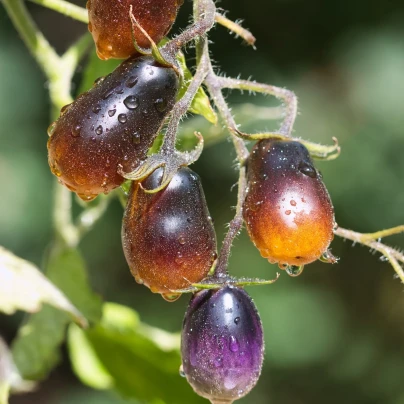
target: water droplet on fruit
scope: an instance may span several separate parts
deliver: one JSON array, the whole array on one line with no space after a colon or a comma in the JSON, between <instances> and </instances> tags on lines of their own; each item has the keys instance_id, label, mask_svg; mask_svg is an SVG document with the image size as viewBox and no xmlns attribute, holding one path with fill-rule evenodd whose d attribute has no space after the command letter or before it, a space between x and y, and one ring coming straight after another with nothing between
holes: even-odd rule
<instances>
[{"instance_id":1,"label":"water droplet on fruit","mask_svg":"<svg viewBox=\"0 0 404 404\"><path fill-rule=\"evenodd\" d=\"M239 344L237 338L233 336L230 336L229 347L232 352L237 352L239 349Z\"/></svg>"},{"instance_id":2,"label":"water droplet on fruit","mask_svg":"<svg viewBox=\"0 0 404 404\"><path fill-rule=\"evenodd\" d=\"M139 105L139 100L137 97L133 96L129 96L124 100L124 104L129 110L133 110L136 109Z\"/></svg>"},{"instance_id":3,"label":"water droplet on fruit","mask_svg":"<svg viewBox=\"0 0 404 404\"><path fill-rule=\"evenodd\" d=\"M116 111L116 109L111 109L113 110L109 110L108 113L109 116L112 117L115 115Z\"/></svg>"},{"instance_id":4,"label":"water droplet on fruit","mask_svg":"<svg viewBox=\"0 0 404 404\"><path fill-rule=\"evenodd\" d=\"M213 362L215 367L222 367L223 365L223 358L221 357L216 357Z\"/></svg>"},{"instance_id":5,"label":"water droplet on fruit","mask_svg":"<svg viewBox=\"0 0 404 404\"><path fill-rule=\"evenodd\" d=\"M290 203L292 206L296 206L297 205L296 201L292 200L291 199Z\"/></svg>"},{"instance_id":6,"label":"water droplet on fruit","mask_svg":"<svg viewBox=\"0 0 404 404\"><path fill-rule=\"evenodd\" d=\"M285 213L286 215L290 215L291 214L291 210L286 210Z\"/></svg>"},{"instance_id":7,"label":"water droplet on fruit","mask_svg":"<svg viewBox=\"0 0 404 404\"><path fill-rule=\"evenodd\" d=\"M240 322L240 317L236 317L234 320L234 322L237 326Z\"/></svg>"},{"instance_id":8,"label":"water droplet on fruit","mask_svg":"<svg viewBox=\"0 0 404 404\"><path fill-rule=\"evenodd\" d=\"M119 114L118 117L118 121L123 124L127 122L127 115L125 114Z\"/></svg>"},{"instance_id":9,"label":"water droplet on fruit","mask_svg":"<svg viewBox=\"0 0 404 404\"><path fill-rule=\"evenodd\" d=\"M138 77L136 76L131 76L126 82L126 87L131 88L132 88L136 85L138 81Z\"/></svg>"},{"instance_id":10,"label":"water droplet on fruit","mask_svg":"<svg viewBox=\"0 0 404 404\"><path fill-rule=\"evenodd\" d=\"M101 108L100 106L96 105L92 108L93 113L98 114L100 112Z\"/></svg>"},{"instance_id":11,"label":"water droplet on fruit","mask_svg":"<svg viewBox=\"0 0 404 404\"><path fill-rule=\"evenodd\" d=\"M54 132L56 128L57 124L56 120L55 122L51 123L47 130L48 136L51 136Z\"/></svg>"},{"instance_id":12,"label":"water droplet on fruit","mask_svg":"<svg viewBox=\"0 0 404 404\"><path fill-rule=\"evenodd\" d=\"M135 280L138 284L143 284L144 282L144 281L139 275L135 274L134 276Z\"/></svg>"},{"instance_id":13,"label":"water droplet on fruit","mask_svg":"<svg viewBox=\"0 0 404 404\"><path fill-rule=\"evenodd\" d=\"M303 271L304 267L304 265L298 266L294 265L290 265L285 268L287 274L292 277L296 277L300 275Z\"/></svg>"},{"instance_id":14,"label":"water droplet on fruit","mask_svg":"<svg viewBox=\"0 0 404 404\"><path fill-rule=\"evenodd\" d=\"M97 127L95 131L97 135L101 135L103 132L103 128L101 125Z\"/></svg>"},{"instance_id":15,"label":"water droplet on fruit","mask_svg":"<svg viewBox=\"0 0 404 404\"><path fill-rule=\"evenodd\" d=\"M317 173L314 167L311 165L307 163L303 162L301 162L298 167L299 171L305 175L310 177L311 178L315 178L317 177Z\"/></svg>"},{"instance_id":16,"label":"water droplet on fruit","mask_svg":"<svg viewBox=\"0 0 404 404\"><path fill-rule=\"evenodd\" d=\"M88 194L77 194L79 198L83 200L84 201L88 202L94 200L97 196L98 195Z\"/></svg>"},{"instance_id":17,"label":"water droplet on fruit","mask_svg":"<svg viewBox=\"0 0 404 404\"><path fill-rule=\"evenodd\" d=\"M71 133L72 136L74 137L78 137L80 136L81 128L82 128L81 125L77 124L79 125L75 125Z\"/></svg>"},{"instance_id":18,"label":"water droplet on fruit","mask_svg":"<svg viewBox=\"0 0 404 404\"><path fill-rule=\"evenodd\" d=\"M179 369L179 375L182 377L186 377L183 367L183 365L181 365Z\"/></svg>"},{"instance_id":19,"label":"water droplet on fruit","mask_svg":"<svg viewBox=\"0 0 404 404\"><path fill-rule=\"evenodd\" d=\"M98 78L94 81L94 85L97 85L101 83L106 79L104 78L106 77L102 76Z\"/></svg>"},{"instance_id":20,"label":"water droplet on fruit","mask_svg":"<svg viewBox=\"0 0 404 404\"><path fill-rule=\"evenodd\" d=\"M112 96L115 89L116 88L113 88L108 90L103 94L102 98L103 100L107 100L108 98Z\"/></svg>"},{"instance_id":21,"label":"water droplet on fruit","mask_svg":"<svg viewBox=\"0 0 404 404\"><path fill-rule=\"evenodd\" d=\"M164 301L165 300L168 302L173 302L177 300L181 297L181 293L165 293L160 295L163 297Z\"/></svg>"},{"instance_id":22,"label":"water droplet on fruit","mask_svg":"<svg viewBox=\"0 0 404 404\"><path fill-rule=\"evenodd\" d=\"M338 261L338 258L333 255L329 249L327 249L321 256L319 259L321 262L334 264L335 263Z\"/></svg>"},{"instance_id":23,"label":"water droplet on fruit","mask_svg":"<svg viewBox=\"0 0 404 404\"><path fill-rule=\"evenodd\" d=\"M58 166L58 162L55 160L54 160L51 166L51 170L54 175L58 177L60 177L62 174Z\"/></svg>"},{"instance_id":24,"label":"water droplet on fruit","mask_svg":"<svg viewBox=\"0 0 404 404\"><path fill-rule=\"evenodd\" d=\"M68 104L67 104L62 107L60 113L62 115L69 109L72 103Z\"/></svg>"},{"instance_id":25,"label":"water droplet on fruit","mask_svg":"<svg viewBox=\"0 0 404 404\"><path fill-rule=\"evenodd\" d=\"M155 104L155 107L158 112L164 112L167 108L167 101L165 99L161 98L160 98L156 100L154 104Z\"/></svg>"},{"instance_id":26,"label":"water droplet on fruit","mask_svg":"<svg viewBox=\"0 0 404 404\"><path fill-rule=\"evenodd\" d=\"M141 138L140 134L136 132L136 133L133 134L132 139L132 143L135 144L139 144L141 142Z\"/></svg>"},{"instance_id":27,"label":"water droplet on fruit","mask_svg":"<svg viewBox=\"0 0 404 404\"><path fill-rule=\"evenodd\" d=\"M186 241L184 236L180 236L178 240L181 245L183 245L187 242Z\"/></svg>"}]
</instances>

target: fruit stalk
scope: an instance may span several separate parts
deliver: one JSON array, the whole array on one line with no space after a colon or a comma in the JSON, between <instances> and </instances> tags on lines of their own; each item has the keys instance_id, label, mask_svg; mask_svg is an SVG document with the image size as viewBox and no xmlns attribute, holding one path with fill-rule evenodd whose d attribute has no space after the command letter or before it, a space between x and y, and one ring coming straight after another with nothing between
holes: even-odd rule
<instances>
[{"instance_id":1,"label":"fruit stalk","mask_svg":"<svg viewBox=\"0 0 404 404\"><path fill-rule=\"evenodd\" d=\"M238 191L236 213L229 225L229 229L227 233L223 242L218 261L215 271L215 276L220 278L228 275L228 263L233 242L235 238L240 232L242 228L243 224L243 204L245 199L246 193L246 170L244 166L239 169Z\"/></svg>"},{"instance_id":2,"label":"fruit stalk","mask_svg":"<svg viewBox=\"0 0 404 404\"><path fill-rule=\"evenodd\" d=\"M400 251L384 244L380 242L380 238L404 232L404 226L402 225L389 229L388 229L373 233L360 233L339 227L334 230L334 234L340 237L369 247L373 250L380 252L389 262L395 271L398 278L404 283L404 271L402 265L404 262L404 254Z\"/></svg>"}]
</instances>

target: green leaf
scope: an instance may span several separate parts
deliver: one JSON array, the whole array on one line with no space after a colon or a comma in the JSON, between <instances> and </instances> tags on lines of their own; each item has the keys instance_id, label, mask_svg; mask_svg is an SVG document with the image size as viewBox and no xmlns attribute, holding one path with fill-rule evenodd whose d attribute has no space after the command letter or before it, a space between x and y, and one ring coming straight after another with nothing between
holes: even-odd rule
<instances>
[{"instance_id":1,"label":"green leaf","mask_svg":"<svg viewBox=\"0 0 404 404\"><path fill-rule=\"evenodd\" d=\"M104 305L102 321L94 328L87 330L82 330L72 323L69 329L69 351L74 371L82 382L94 388L103 389L113 388L126 398L131 398L150 403L185 404L206 402L195 394L185 380L179 376L179 367L181 362L179 350L179 335L171 334L159 329L148 326L140 322L135 312L129 308L115 304L108 303Z\"/></svg>"},{"instance_id":2,"label":"green leaf","mask_svg":"<svg viewBox=\"0 0 404 404\"><path fill-rule=\"evenodd\" d=\"M210 122L215 125L217 124L218 120L217 114L211 106L209 98L201 86L199 88L193 100L189 111L196 114L201 115ZM186 62L184 54L181 52L177 55L177 59L183 71L184 75L183 82L178 95L178 99L182 98L188 88L193 76L191 72L188 68Z\"/></svg>"},{"instance_id":3,"label":"green leaf","mask_svg":"<svg viewBox=\"0 0 404 404\"><path fill-rule=\"evenodd\" d=\"M65 338L66 327L70 321L69 316L50 306L45 306L40 312L29 317L27 321L20 329L12 347L12 351L16 365L24 378L35 380L43 379L59 363L59 349ZM53 249L47 263L47 273L50 280L62 290L65 294L84 315L90 322L97 322L101 316L101 300L89 289L84 262L79 252L73 249Z\"/></svg>"},{"instance_id":4,"label":"green leaf","mask_svg":"<svg viewBox=\"0 0 404 404\"><path fill-rule=\"evenodd\" d=\"M12 390L15 392L26 392L30 391L35 387L34 383L23 380L20 375L13 361L13 359L9 349L6 343L0 338L0 404L7 404L9 396L10 390Z\"/></svg>"},{"instance_id":5,"label":"green leaf","mask_svg":"<svg viewBox=\"0 0 404 404\"><path fill-rule=\"evenodd\" d=\"M83 316L72 304L60 290L56 287L41 273L39 269L29 262L17 257L5 249L0 246L0 310L8 314L12 314L19 310L23 310L29 312L36 312L40 310L43 303L47 303L61 310L68 312L80 323L85 324L86 320Z\"/></svg>"},{"instance_id":6,"label":"green leaf","mask_svg":"<svg viewBox=\"0 0 404 404\"><path fill-rule=\"evenodd\" d=\"M101 298L92 291L88 282L86 265L80 253L77 249L69 248L51 251L47 264L47 268L46 272L49 279L63 291L70 300L83 314L90 322L97 322L101 319L102 311L102 303Z\"/></svg>"},{"instance_id":7,"label":"green leaf","mask_svg":"<svg viewBox=\"0 0 404 404\"><path fill-rule=\"evenodd\" d=\"M81 83L79 89L79 94L88 90L91 88L95 80L99 78L107 75L113 71L122 61L118 60L112 59L106 61L100 60L94 50L90 55L88 63L84 71Z\"/></svg>"}]
</instances>

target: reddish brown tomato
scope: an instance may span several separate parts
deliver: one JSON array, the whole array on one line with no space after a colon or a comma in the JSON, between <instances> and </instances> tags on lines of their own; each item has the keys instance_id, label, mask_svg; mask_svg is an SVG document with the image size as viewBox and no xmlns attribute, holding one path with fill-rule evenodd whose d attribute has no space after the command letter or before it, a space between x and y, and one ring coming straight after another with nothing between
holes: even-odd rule
<instances>
[{"instance_id":1,"label":"reddish brown tomato","mask_svg":"<svg viewBox=\"0 0 404 404\"><path fill-rule=\"evenodd\" d=\"M145 157L167 115L174 105L179 82L176 74L173 69L160 66L150 57L132 57L124 62L114 71L104 79L99 80L93 88L81 95L70 105L62 109L60 118L49 127L48 156L49 164L53 173L58 177L60 182L76 193L84 200L91 200L100 193L107 193L121 184L125 180L118 172L121 168L125 173L135 169Z\"/></svg>"},{"instance_id":2,"label":"reddish brown tomato","mask_svg":"<svg viewBox=\"0 0 404 404\"><path fill-rule=\"evenodd\" d=\"M159 168L142 183L142 187L137 183L133 183L123 220L122 235L123 250L132 273L138 283L143 283L155 293L161 293L165 297L170 296L172 291L189 287L191 283L199 282L206 277L217 256L215 231L209 213L200 180L198 175L188 168L181 168L166 188L155 194L146 193L142 188L151 189L158 187L164 170Z\"/></svg>"},{"instance_id":3,"label":"reddish brown tomato","mask_svg":"<svg viewBox=\"0 0 404 404\"><path fill-rule=\"evenodd\" d=\"M308 151L301 143L293 141L263 140L255 144L248 162L248 191L244 206L244 217L250 237L262 255L271 262L286 265L304 265L317 259L325 252L333 238L334 216L333 207L328 193L323 183L321 175L314 167Z\"/></svg>"},{"instance_id":4,"label":"reddish brown tomato","mask_svg":"<svg viewBox=\"0 0 404 404\"><path fill-rule=\"evenodd\" d=\"M96 45L98 55L100 59L121 58L126 58L136 53L133 43L132 34L132 27L129 15L130 6L132 6L132 11L134 16L142 27L157 44L166 34L167 34L175 20L179 8L182 4L184 0L88 0L87 7L89 14L89 31L91 32ZM137 42L141 47L150 48L150 41L142 34L138 28L134 28L134 34Z\"/></svg>"}]
</instances>

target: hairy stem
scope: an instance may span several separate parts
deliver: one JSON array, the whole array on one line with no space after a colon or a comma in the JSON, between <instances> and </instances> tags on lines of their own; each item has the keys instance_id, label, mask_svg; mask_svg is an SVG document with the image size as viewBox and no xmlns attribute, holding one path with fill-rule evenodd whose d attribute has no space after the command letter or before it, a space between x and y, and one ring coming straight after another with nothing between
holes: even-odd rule
<instances>
[{"instance_id":1,"label":"hairy stem","mask_svg":"<svg viewBox=\"0 0 404 404\"><path fill-rule=\"evenodd\" d=\"M404 231L404 226L398 226L391 229L383 230L379 232L363 234L350 230L338 227L333 233L338 236L369 247L379 252L384 256L385 256L392 266L402 283L404 283L404 270L399 262L404 263L404 254L397 250L380 242L379 238L400 233Z\"/></svg>"},{"instance_id":2,"label":"hairy stem","mask_svg":"<svg viewBox=\"0 0 404 404\"><path fill-rule=\"evenodd\" d=\"M228 263L233 242L235 238L240 232L242 228L243 224L243 204L245 199L246 193L246 171L245 167L240 167L238 185L238 192L236 212L235 216L232 220L229 225L229 229L224 239L218 260L218 263L215 270L215 276L218 277L226 276L228 273Z\"/></svg>"},{"instance_id":3,"label":"hairy stem","mask_svg":"<svg viewBox=\"0 0 404 404\"><path fill-rule=\"evenodd\" d=\"M251 32L244 28L239 24L229 19L223 15L219 13L215 13L215 19L217 23L223 26L240 37L249 45L254 46L256 39Z\"/></svg>"},{"instance_id":4,"label":"hairy stem","mask_svg":"<svg viewBox=\"0 0 404 404\"><path fill-rule=\"evenodd\" d=\"M223 77L215 77L216 85L222 89L226 88L231 89L248 90L246 91L257 92L272 95L284 102L285 106L285 117L279 131L280 134L287 136L291 136L294 124L297 114L297 96L290 90L266 84L258 83L254 81L243 80Z\"/></svg>"}]
</instances>

